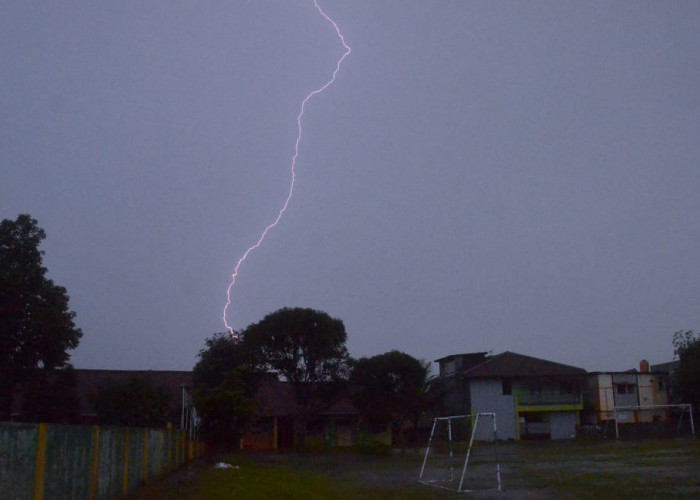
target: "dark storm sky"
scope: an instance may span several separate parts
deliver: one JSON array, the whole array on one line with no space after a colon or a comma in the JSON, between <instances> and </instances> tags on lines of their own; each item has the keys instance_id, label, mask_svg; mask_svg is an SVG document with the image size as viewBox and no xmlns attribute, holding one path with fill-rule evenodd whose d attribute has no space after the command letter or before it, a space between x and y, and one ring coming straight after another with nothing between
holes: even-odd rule
<instances>
[{"instance_id":1,"label":"dark storm sky","mask_svg":"<svg viewBox=\"0 0 700 500\"><path fill-rule=\"evenodd\" d=\"M397 349L427 360L462 352L511 350L593 370L624 370L645 358L653 363L671 360L673 331L700 328L700 2L321 1L321 5L338 24L352 49L334 85L308 103L294 195L281 224L241 268L228 316L239 329L284 306L318 308L345 321L351 354L358 357ZM224 329L221 314L233 265L275 217L287 193L300 101L329 78L344 47L310 1L117 2L8 2L0 19L0 218L29 212L47 232L45 263L53 280L67 288L84 337L72 359L77 368L190 369L206 337Z\"/></svg>"}]
</instances>

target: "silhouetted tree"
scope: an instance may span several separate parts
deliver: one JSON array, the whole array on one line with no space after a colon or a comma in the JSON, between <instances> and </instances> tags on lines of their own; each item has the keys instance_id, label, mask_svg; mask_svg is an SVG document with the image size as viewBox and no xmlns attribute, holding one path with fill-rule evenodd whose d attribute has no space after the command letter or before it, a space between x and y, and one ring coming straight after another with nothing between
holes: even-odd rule
<instances>
[{"instance_id":1,"label":"silhouetted tree","mask_svg":"<svg viewBox=\"0 0 700 500\"><path fill-rule=\"evenodd\" d=\"M438 404L441 394L436 385L436 380L430 379L429 364L397 350L367 358L361 358L354 363L350 379L354 402L366 422L379 426L391 423L398 442L404 444L403 430L406 423L411 421L414 431L422 413Z\"/></svg>"},{"instance_id":2,"label":"silhouetted tree","mask_svg":"<svg viewBox=\"0 0 700 500\"><path fill-rule=\"evenodd\" d=\"M243 348L241 342L234 339L227 333L217 334L206 340L206 348L200 351L199 360L193 370L193 400L199 416L202 420L201 425L202 438L212 446L231 449L237 445L241 437L254 424L255 406L254 397L262 374L253 369L249 357Z\"/></svg>"},{"instance_id":3,"label":"silhouetted tree","mask_svg":"<svg viewBox=\"0 0 700 500\"><path fill-rule=\"evenodd\" d=\"M303 445L309 419L323 409L329 406L342 391L349 373L349 357L346 346L347 335L342 321L331 317L327 313L307 308L283 308L266 316L259 322L251 325L243 331L243 347L252 355L255 366L265 371L275 372L290 384L293 390L298 410L296 417L298 445Z\"/></svg>"},{"instance_id":4,"label":"silhouetted tree","mask_svg":"<svg viewBox=\"0 0 700 500\"><path fill-rule=\"evenodd\" d=\"M68 309L69 298L65 288L56 285L46 277L47 269L42 266L43 252L39 248L46 234L28 214L22 214L14 221L6 219L0 223L0 419L5 418L9 415L15 385L23 381L37 368L63 368L68 366L69 355L66 351L76 348L83 333L74 324L75 313Z\"/></svg>"},{"instance_id":5,"label":"silhouetted tree","mask_svg":"<svg viewBox=\"0 0 700 500\"><path fill-rule=\"evenodd\" d=\"M692 403L696 410L700 404L700 335L696 335L692 330L682 331L675 332L673 339L674 353L679 359L679 364L676 374L676 380L674 381L677 385L682 402L688 403Z\"/></svg>"}]
</instances>

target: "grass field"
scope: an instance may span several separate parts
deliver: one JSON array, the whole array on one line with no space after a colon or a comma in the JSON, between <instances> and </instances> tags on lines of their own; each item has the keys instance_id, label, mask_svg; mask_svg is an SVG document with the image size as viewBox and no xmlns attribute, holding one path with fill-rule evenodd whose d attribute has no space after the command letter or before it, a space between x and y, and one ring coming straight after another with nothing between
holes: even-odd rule
<instances>
[{"instance_id":1,"label":"grass field","mask_svg":"<svg viewBox=\"0 0 700 500\"><path fill-rule=\"evenodd\" d=\"M700 498L700 442L696 438L686 440L565 442L526 442L498 445L498 459L501 465L502 492L457 493L422 485L417 482L423 456L421 450L396 451L388 456L370 456L347 451L291 453L232 454L198 462L158 482L144 486L132 499L169 499L182 500L205 499L411 499L482 498L517 499L606 498ZM493 484L494 456L492 447L483 447L476 451L472 470ZM212 465L220 460L238 467L234 469L216 469ZM471 477L472 482L483 478Z\"/></svg>"}]
</instances>

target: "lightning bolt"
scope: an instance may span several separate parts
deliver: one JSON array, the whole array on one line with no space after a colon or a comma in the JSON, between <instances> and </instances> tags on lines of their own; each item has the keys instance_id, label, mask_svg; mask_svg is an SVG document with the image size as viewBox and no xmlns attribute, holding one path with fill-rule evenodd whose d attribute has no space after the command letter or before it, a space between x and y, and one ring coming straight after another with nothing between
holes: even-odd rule
<instances>
[{"instance_id":1,"label":"lightning bolt","mask_svg":"<svg viewBox=\"0 0 700 500\"><path fill-rule=\"evenodd\" d=\"M344 48L344 53L340 56L330 79L320 87L308 93L301 103L300 110L297 116L297 134L294 151L291 161L290 168L291 179L288 194L282 206L273 222L266 226L255 243L247 249L241 258L237 261L232 274L230 283L226 291L226 301L223 311L223 321L227 330L232 337L237 339L238 335L228 323L227 316L228 309L232 302L231 297L231 292L234 286L241 266L253 251L260 247L269 232L278 225L287 209L293 194L295 182L297 161L299 154L299 147L303 136L302 121L306 108L307 103L315 96L323 92L335 82L337 74L344 60L351 52L351 47L347 44L343 35L335 21L325 13L316 0L313 0L313 4L320 14L334 29Z\"/></svg>"}]
</instances>

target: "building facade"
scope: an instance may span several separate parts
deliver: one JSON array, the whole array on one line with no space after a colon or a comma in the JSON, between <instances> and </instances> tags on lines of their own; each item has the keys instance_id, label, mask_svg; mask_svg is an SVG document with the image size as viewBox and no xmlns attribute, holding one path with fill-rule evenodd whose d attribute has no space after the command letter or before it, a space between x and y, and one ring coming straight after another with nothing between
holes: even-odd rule
<instances>
[{"instance_id":1,"label":"building facade","mask_svg":"<svg viewBox=\"0 0 700 500\"><path fill-rule=\"evenodd\" d=\"M497 438L502 439L566 439L575 437L583 404L582 392L586 382L586 371L580 368L507 351L491 357L486 352L452 355L436 360L440 367L440 376L444 377L448 392L443 413L450 415L489 412L496 413L498 425ZM490 439L490 434L476 436L481 439Z\"/></svg>"},{"instance_id":2,"label":"building facade","mask_svg":"<svg viewBox=\"0 0 700 500\"><path fill-rule=\"evenodd\" d=\"M640 371L633 370L622 372L595 372L588 375L587 387L584 393L584 402L583 423L589 425L603 425L616 419L618 424L665 422L669 417L667 408L652 409L648 407L666 405L670 404L669 391L669 378L667 373L650 371L648 363L643 360L640 364Z\"/></svg>"}]
</instances>

